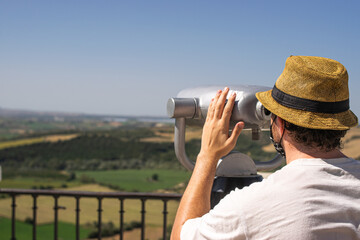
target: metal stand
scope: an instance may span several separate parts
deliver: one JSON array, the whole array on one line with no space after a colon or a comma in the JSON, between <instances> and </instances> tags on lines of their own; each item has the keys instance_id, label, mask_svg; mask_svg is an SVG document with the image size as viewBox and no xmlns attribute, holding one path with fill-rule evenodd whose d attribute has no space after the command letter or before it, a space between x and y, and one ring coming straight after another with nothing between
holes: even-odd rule
<instances>
[{"instance_id":1,"label":"metal stand","mask_svg":"<svg viewBox=\"0 0 360 240\"><path fill-rule=\"evenodd\" d=\"M211 195L211 209L220 202L219 201L236 188L240 189L253 183L258 182L263 180L262 176L257 174L256 166L253 160L249 156L239 152L233 151L221 159L220 159L218 163L216 172L216 176L213 183Z\"/></svg>"},{"instance_id":2,"label":"metal stand","mask_svg":"<svg viewBox=\"0 0 360 240\"><path fill-rule=\"evenodd\" d=\"M220 200L224 198L229 193L237 188L241 189L242 188L251 184L255 182L259 182L263 180L263 177L260 175L254 175L256 176L242 177L215 177L212 189L211 196L211 208L218 204Z\"/></svg>"}]
</instances>

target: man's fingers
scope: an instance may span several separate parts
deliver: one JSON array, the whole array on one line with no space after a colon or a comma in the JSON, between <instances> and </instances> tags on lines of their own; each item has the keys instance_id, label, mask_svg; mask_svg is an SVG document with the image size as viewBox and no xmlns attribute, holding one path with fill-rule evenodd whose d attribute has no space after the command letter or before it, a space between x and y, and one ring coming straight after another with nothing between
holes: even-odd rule
<instances>
[{"instance_id":1,"label":"man's fingers","mask_svg":"<svg viewBox=\"0 0 360 240\"><path fill-rule=\"evenodd\" d=\"M223 113L225 103L227 95L229 91L229 88L227 87L226 86L222 93L219 97L217 102L216 103L215 109L214 116L218 118L221 118Z\"/></svg>"},{"instance_id":2,"label":"man's fingers","mask_svg":"<svg viewBox=\"0 0 360 240\"><path fill-rule=\"evenodd\" d=\"M212 98L210 103L208 109L206 120L212 119L213 117L214 112L213 109L214 98Z\"/></svg>"},{"instance_id":3,"label":"man's fingers","mask_svg":"<svg viewBox=\"0 0 360 240\"><path fill-rule=\"evenodd\" d=\"M213 118L214 116L216 105L218 100L221 93L221 89L220 91L219 89L215 96L211 101L208 108L207 116L206 120L209 120Z\"/></svg>"},{"instance_id":4,"label":"man's fingers","mask_svg":"<svg viewBox=\"0 0 360 240\"><path fill-rule=\"evenodd\" d=\"M232 111L233 109L236 96L236 94L234 91L229 98L228 101L225 106L223 112L223 116L225 121L229 122L231 117Z\"/></svg>"}]
</instances>

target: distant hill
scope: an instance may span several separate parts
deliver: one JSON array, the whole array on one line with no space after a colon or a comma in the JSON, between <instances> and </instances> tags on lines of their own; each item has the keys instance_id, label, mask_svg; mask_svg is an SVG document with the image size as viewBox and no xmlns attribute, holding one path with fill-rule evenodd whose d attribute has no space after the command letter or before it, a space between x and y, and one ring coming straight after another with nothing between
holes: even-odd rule
<instances>
[{"instance_id":1,"label":"distant hill","mask_svg":"<svg viewBox=\"0 0 360 240\"><path fill-rule=\"evenodd\" d=\"M65 120L84 119L92 119L112 121L124 121L133 120L149 122L149 121L154 122L167 122L174 121L165 116L143 116L121 115L111 115L97 114L75 113L64 112L48 111L43 111L25 110L17 109L1 108L0 106L0 118L23 118L52 119L56 120L61 119Z\"/></svg>"},{"instance_id":2,"label":"distant hill","mask_svg":"<svg viewBox=\"0 0 360 240\"><path fill-rule=\"evenodd\" d=\"M344 144L343 153L348 156L353 158L360 159L360 127L356 127L349 130L347 134L344 138L343 143Z\"/></svg>"},{"instance_id":3,"label":"distant hill","mask_svg":"<svg viewBox=\"0 0 360 240\"><path fill-rule=\"evenodd\" d=\"M41 111L23 110L15 109L1 108L0 106L0 117L13 117L17 118L36 117L52 117L56 116L67 117L74 117L83 116L84 114L73 113L55 112L45 111Z\"/></svg>"},{"instance_id":4,"label":"distant hill","mask_svg":"<svg viewBox=\"0 0 360 240\"><path fill-rule=\"evenodd\" d=\"M49 112L34 111L0 108L0 142L10 140L33 137L56 134L63 134L100 130L110 130L125 125L128 127L139 125L138 123L144 127L153 125L159 123L171 123L175 120L164 117L152 116L133 116L111 115L96 115L77 113Z\"/></svg>"}]
</instances>

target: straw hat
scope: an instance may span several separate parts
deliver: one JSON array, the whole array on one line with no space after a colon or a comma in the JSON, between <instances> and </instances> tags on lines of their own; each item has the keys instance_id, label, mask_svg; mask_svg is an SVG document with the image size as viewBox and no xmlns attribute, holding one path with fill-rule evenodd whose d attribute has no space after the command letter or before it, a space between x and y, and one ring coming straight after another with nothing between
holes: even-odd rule
<instances>
[{"instance_id":1,"label":"straw hat","mask_svg":"<svg viewBox=\"0 0 360 240\"><path fill-rule=\"evenodd\" d=\"M320 57L300 56L291 56L286 60L285 69L277 80L273 89L265 92L258 92L256 96L266 109L278 116L289 122L302 127L314 129L346 130L358 124L358 120L355 114L349 108L348 73L344 66L340 63L334 60Z\"/></svg>"}]
</instances>

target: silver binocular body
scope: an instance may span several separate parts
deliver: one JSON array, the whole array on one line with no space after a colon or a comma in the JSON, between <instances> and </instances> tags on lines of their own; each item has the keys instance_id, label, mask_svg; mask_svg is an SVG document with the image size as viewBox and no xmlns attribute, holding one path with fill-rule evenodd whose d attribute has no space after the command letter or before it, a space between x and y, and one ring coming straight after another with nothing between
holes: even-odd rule
<instances>
[{"instance_id":1,"label":"silver binocular body","mask_svg":"<svg viewBox=\"0 0 360 240\"><path fill-rule=\"evenodd\" d=\"M254 93L261 91L266 91L270 89L269 87L245 85L243 86L230 86L229 97L234 92L236 92L236 98L230 122L230 130L238 121L243 121L245 124L245 129L249 129L253 130L253 137L255 140L258 136L258 132L263 129L268 129L270 121L270 114L256 98ZM207 87L201 87L182 90L177 96L176 98L169 98L167 105L167 113L170 118L186 118L186 125L191 125L202 126L204 123L207 115L207 111L211 100L219 89L223 89L223 86L209 86Z\"/></svg>"}]
</instances>

